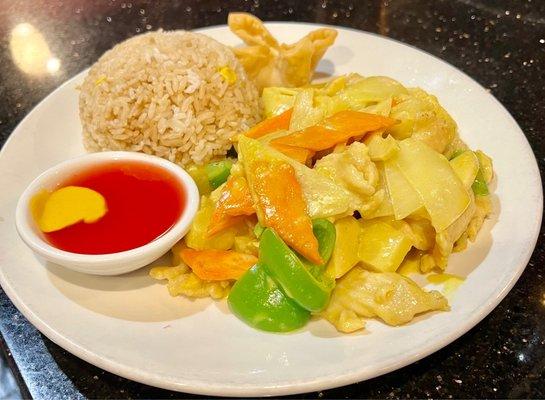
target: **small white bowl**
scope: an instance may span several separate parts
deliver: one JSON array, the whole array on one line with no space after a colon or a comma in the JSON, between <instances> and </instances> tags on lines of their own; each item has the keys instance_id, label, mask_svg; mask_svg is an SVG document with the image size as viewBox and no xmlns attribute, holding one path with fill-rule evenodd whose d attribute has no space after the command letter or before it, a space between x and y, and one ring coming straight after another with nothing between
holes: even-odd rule
<instances>
[{"instance_id":1,"label":"small white bowl","mask_svg":"<svg viewBox=\"0 0 545 400\"><path fill-rule=\"evenodd\" d=\"M16 228L23 241L36 253L47 260L75 271L97 275L116 275L132 271L145 266L163 255L187 233L199 206L199 195L197 187L190 175L180 167L173 163L158 157L134 152L113 151L89 154L65 161L47 170L40 175L28 186L19 199L16 211ZM186 199L186 206L178 220L166 233L147 244L133 249L117 253L94 255L72 253L55 248L44 240L32 217L29 205L31 198L41 189L52 190L60 183L76 172L93 166L112 161L135 161L147 163L163 169L169 172L178 179L185 191Z\"/></svg>"}]
</instances>

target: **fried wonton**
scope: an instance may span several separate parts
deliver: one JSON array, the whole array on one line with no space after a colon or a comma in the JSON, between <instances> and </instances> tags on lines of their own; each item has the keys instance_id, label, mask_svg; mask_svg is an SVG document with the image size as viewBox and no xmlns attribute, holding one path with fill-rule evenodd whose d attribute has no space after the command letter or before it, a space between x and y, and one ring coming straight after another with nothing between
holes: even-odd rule
<instances>
[{"instance_id":1,"label":"fried wonton","mask_svg":"<svg viewBox=\"0 0 545 400\"><path fill-rule=\"evenodd\" d=\"M249 77L259 89L272 86L297 87L308 84L318 63L328 48L334 43L337 33L334 29L323 28L313 31L294 44L289 45L279 43L265 27L261 20L251 14L243 13L230 13L228 17L228 24L231 31L244 41L247 46L233 49L234 53L242 64Z\"/></svg>"}]
</instances>

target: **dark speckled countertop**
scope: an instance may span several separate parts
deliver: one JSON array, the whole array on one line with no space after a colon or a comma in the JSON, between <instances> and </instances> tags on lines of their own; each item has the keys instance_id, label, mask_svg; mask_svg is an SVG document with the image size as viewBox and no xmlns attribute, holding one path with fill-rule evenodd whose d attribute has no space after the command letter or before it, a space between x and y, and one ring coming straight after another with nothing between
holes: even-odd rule
<instances>
[{"instance_id":1,"label":"dark speckled countertop","mask_svg":"<svg viewBox=\"0 0 545 400\"><path fill-rule=\"evenodd\" d=\"M19 121L54 88L92 63L113 44L138 33L159 28L170 29L189 29L225 23L228 10L247 10L266 20L287 20L317 22L350 27L382 34L420 48L443 59L464 71L490 90L514 116L530 141L542 172L545 165L545 0L405 0L329 1L325 0L287 1L204 1L50 0L46 1L0 0L0 145L4 142ZM545 398L545 251L542 233L526 270L514 288L500 305L476 327L452 344L419 362L387 375L358 384L303 396L331 398L437 397L442 398ZM0 349L14 373L23 396L39 399L70 398L173 398L181 395L135 383L103 371L78 359L43 337L16 309L0 289ZM43 34L55 58L45 73L38 75L17 67L10 53L9 34L20 23L30 23Z\"/></svg>"}]
</instances>

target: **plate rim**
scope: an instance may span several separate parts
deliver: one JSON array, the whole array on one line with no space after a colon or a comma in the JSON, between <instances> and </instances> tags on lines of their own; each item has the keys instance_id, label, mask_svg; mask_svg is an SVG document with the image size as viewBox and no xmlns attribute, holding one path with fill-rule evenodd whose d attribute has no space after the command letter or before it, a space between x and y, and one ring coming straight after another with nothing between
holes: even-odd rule
<instances>
[{"instance_id":1,"label":"plate rim","mask_svg":"<svg viewBox=\"0 0 545 400\"><path fill-rule=\"evenodd\" d=\"M538 191L538 204L537 209L539 216L533 226L532 239L520 258L520 262L513 274L498 294L488 302L480 305L472 317L468 319L452 334L442 336L439 340L419 349L420 351L400 360L394 361L382 367L371 370L362 370L331 377L323 377L296 383L265 385L239 385L213 384L201 381L192 381L178 382L166 379L161 375L145 372L140 369L110 359L102 358L57 332L30 309L17 295L0 269L0 283L7 296L31 324L53 342L77 357L98 367L127 379L165 389L194 394L242 397L285 395L317 391L333 388L371 379L409 365L445 347L469 331L494 310L511 290L524 271L535 249L541 228L543 213L543 185L541 184ZM326 27L370 36L408 47L412 50L422 53L455 70L476 85L485 90L484 86L460 69L444 60L413 45L376 33L350 27L304 22L278 21L266 21L265 25L300 25L318 28ZM0 158L3 156L15 133L29 116L59 91L89 70L89 66L70 77L37 103L14 128L0 149ZM541 174L534 151L522 129L513 116L495 96L488 92L490 97L522 134L524 144L532 156L533 166L541 182ZM222 24L192 29L193 32L204 33L208 30L226 28L226 24Z\"/></svg>"}]
</instances>

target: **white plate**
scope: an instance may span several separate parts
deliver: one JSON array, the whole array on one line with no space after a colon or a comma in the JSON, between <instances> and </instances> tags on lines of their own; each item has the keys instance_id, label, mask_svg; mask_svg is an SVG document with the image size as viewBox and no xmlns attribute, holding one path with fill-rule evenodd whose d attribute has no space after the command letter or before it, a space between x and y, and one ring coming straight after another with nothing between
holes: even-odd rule
<instances>
[{"instance_id":1,"label":"white plate","mask_svg":"<svg viewBox=\"0 0 545 400\"><path fill-rule=\"evenodd\" d=\"M466 252L453 256L448 270L468 277L451 299L452 311L425 315L407 326L392 328L372 320L364 332L350 335L339 335L326 321L313 321L302 331L287 335L266 334L249 328L228 312L225 302L202 300L193 302L179 298L171 298L164 287L146 276L146 269L121 277L102 277L82 275L38 260L15 233L14 212L18 197L28 183L43 170L61 161L84 152L81 144L77 88L86 73L81 73L51 94L27 116L10 137L0 156L0 283L14 304L48 338L82 359L121 376L159 387L193 393L242 396L276 395L318 390L352 383L380 375L411 363L443 347L467 331L489 313L509 291L525 268L536 242L542 215L542 187L536 160L522 132L508 112L484 89L460 71L440 60L409 46L374 35L352 30L337 28L339 33L335 46L330 49L318 69L329 74L357 72L367 75L388 75L409 86L419 86L435 94L458 123L461 136L473 148L483 149L494 159L497 178L494 215L485 225L476 242ZM281 41L290 42L318 26L307 24L275 23L268 26ZM201 30L226 44L233 45L239 42L224 26Z\"/></svg>"}]
</instances>

